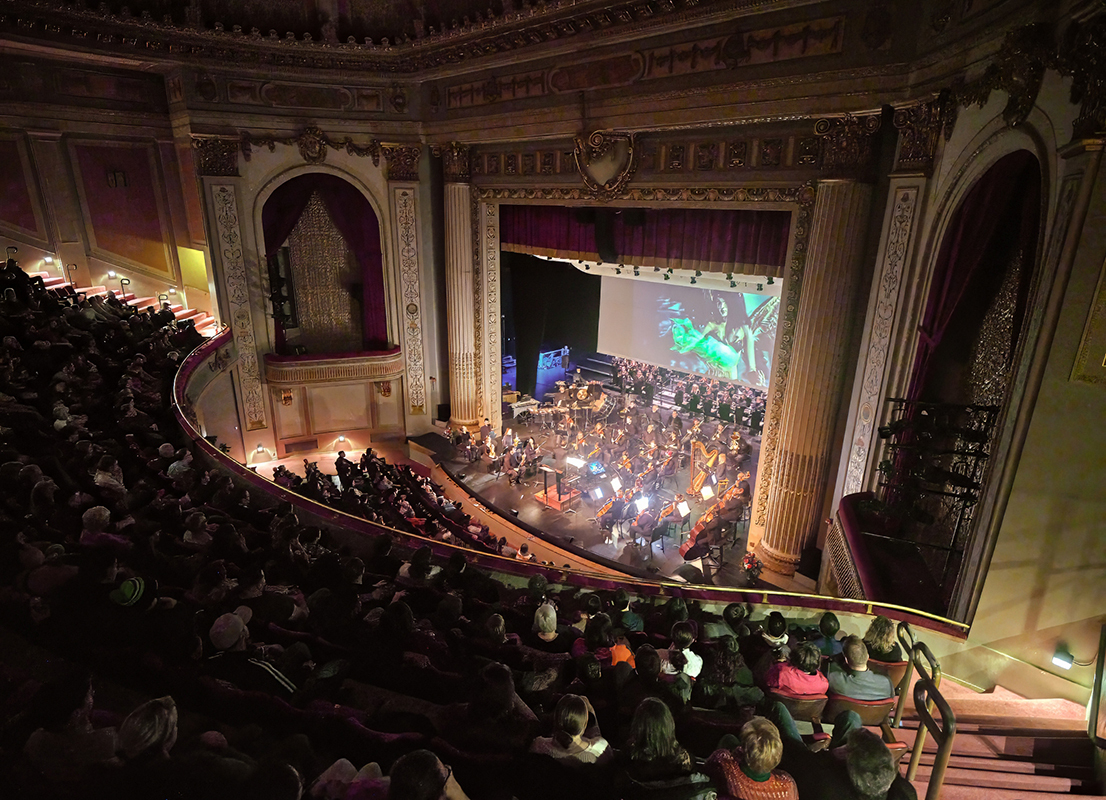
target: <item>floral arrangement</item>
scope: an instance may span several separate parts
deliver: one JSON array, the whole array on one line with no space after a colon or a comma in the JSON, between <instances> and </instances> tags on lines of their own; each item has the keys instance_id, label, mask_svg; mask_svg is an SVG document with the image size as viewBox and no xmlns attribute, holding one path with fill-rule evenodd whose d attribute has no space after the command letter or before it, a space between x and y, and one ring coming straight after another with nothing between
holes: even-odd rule
<instances>
[{"instance_id":1,"label":"floral arrangement","mask_svg":"<svg viewBox=\"0 0 1106 800\"><path fill-rule=\"evenodd\" d=\"M763 569L763 564L751 551L742 558L742 566L750 583L756 580L760 575Z\"/></svg>"}]
</instances>

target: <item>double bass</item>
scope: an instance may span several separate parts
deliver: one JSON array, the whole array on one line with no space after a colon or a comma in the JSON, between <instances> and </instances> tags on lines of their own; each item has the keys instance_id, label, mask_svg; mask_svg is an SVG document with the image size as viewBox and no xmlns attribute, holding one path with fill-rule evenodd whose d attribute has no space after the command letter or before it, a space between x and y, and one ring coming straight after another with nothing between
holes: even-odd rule
<instances>
[{"instance_id":1,"label":"double bass","mask_svg":"<svg viewBox=\"0 0 1106 800\"><path fill-rule=\"evenodd\" d=\"M722 513L725 503L739 493L740 484L750 476L750 472L738 473L734 484L719 496L714 504L709 507L700 517L692 528L688 538L679 548L679 552L687 560L693 560L703 554L698 552L692 554L689 559L688 553L694 546L698 538L716 518ZM718 526L711 526L712 529Z\"/></svg>"}]
</instances>

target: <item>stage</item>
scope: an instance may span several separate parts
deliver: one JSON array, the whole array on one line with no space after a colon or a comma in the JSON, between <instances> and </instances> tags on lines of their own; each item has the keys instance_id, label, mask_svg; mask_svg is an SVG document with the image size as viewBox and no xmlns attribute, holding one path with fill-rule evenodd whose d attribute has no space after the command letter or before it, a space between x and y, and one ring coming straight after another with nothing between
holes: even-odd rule
<instances>
[{"instance_id":1,"label":"stage","mask_svg":"<svg viewBox=\"0 0 1106 800\"><path fill-rule=\"evenodd\" d=\"M603 499L594 499L588 491L581 491L563 511L555 501L548 505L541 501L546 486L541 469L518 485L511 485L506 474L490 472L488 459L470 462L442 436L435 433L417 437L413 441L434 452L436 460L465 488L484 503L498 508L540 531L554 543L571 544L601 558L667 579L686 580L724 586L746 586L741 564L748 538L748 520L740 521L725 538L721 565L715 566L698 559L685 562L678 549L703 512L715 501L689 499L690 512L685 523L670 537L636 546L630 537L630 524L626 523L621 536L617 528L610 533L601 529L595 518ZM555 447L555 435L536 422L528 423L504 423L520 438L533 437L542 457L541 464L570 476L577 473L566 461L565 450ZM678 492L687 496L690 468L684 465L660 490L660 498L666 501ZM753 451L741 471L749 470L749 484L754 487L761 440L757 438L748 439ZM686 565L702 571L703 581L691 570L678 575L677 570ZM548 478L550 493L555 492L556 479L554 473L544 473ZM609 482L599 481L600 486L609 487Z\"/></svg>"}]
</instances>

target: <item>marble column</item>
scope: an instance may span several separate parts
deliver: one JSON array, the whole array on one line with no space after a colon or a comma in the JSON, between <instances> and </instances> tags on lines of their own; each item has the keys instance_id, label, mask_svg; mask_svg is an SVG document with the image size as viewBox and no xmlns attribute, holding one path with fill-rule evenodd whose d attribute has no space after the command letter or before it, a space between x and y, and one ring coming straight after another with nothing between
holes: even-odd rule
<instances>
[{"instance_id":1,"label":"marble column","mask_svg":"<svg viewBox=\"0 0 1106 800\"><path fill-rule=\"evenodd\" d=\"M822 519L830 464L836 460L831 450L836 420L843 390L844 362L852 325L872 187L852 180L820 180L813 212L805 275L798 309L788 387L780 414L780 433L767 510L765 531L755 550L770 570L786 575L793 575L803 550L815 537Z\"/></svg>"},{"instance_id":2,"label":"marble column","mask_svg":"<svg viewBox=\"0 0 1106 800\"><path fill-rule=\"evenodd\" d=\"M478 424L478 405L476 378L475 325L471 208L471 186L466 183L448 182L445 186L445 259L451 424L473 426Z\"/></svg>"}]
</instances>

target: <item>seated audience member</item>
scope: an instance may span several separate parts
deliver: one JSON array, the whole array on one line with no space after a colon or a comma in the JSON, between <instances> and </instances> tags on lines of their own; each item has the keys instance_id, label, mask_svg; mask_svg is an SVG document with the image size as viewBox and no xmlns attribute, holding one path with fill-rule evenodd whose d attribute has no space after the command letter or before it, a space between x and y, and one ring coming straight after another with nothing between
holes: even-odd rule
<instances>
[{"instance_id":1,"label":"seated audience member","mask_svg":"<svg viewBox=\"0 0 1106 800\"><path fill-rule=\"evenodd\" d=\"M613 600L613 614L612 623L628 632L640 632L644 630L644 619L630 608L630 597L626 589L618 589L615 594Z\"/></svg>"},{"instance_id":2,"label":"seated audience member","mask_svg":"<svg viewBox=\"0 0 1106 800\"><path fill-rule=\"evenodd\" d=\"M853 635L843 639L841 661L831 661L827 668L829 692L856 700L869 701L884 700L893 696L894 688L886 675L868 670L868 653L863 641L860 637Z\"/></svg>"},{"instance_id":3,"label":"seated audience member","mask_svg":"<svg viewBox=\"0 0 1106 800\"><path fill-rule=\"evenodd\" d=\"M526 644L536 649L549 653L568 653L575 638L558 626L556 608L551 604L545 603L535 611L532 634L526 639Z\"/></svg>"},{"instance_id":4,"label":"seated audience member","mask_svg":"<svg viewBox=\"0 0 1106 800\"><path fill-rule=\"evenodd\" d=\"M707 639L713 640L728 635L739 641L749 635L749 629L745 622L749 612L743 603L730 603L724 608L721 622L708 622L703 627L704 634Z\"/></svg>"},{"instance_id":5,"label":"seated audience member","mask_svg":"<svg viewBox=\"0 0 1106 800\"><path fill-rule=\"evenodd\" d=\"M297 686L275 666L264 659L261 653L249 648L249 632L247 626L252 617L252 612L247 606L240 606L234 612L221 615L212 626L209 633L209 640L217 652L206 660L206 667L214 677L230 682L244 690L259 690L286 697L296 693Z\"/></svg>"},{"instance_id":6,"label":"seated audience member","mask_svg":"<svg viewBox=\"0 0 1106 800\"><path fill-rule=\"evenodd\" d=\"M396 584L406 587L421 587L428 586L435 575L439 572L440 568L431 564L432 552L430 546L423 546L413 553L409 562L404 563L397 573Z\"/></svg>"},{"instance_id":7,"label":"seated audience member","mask_svg":"<svg viewBox=\"0 0 1106 800\"><path fill-rule=\"evenodd\" d=\"M601 736L594 710L588 698L566 693L558 702L553 715L553 736L536 738L531 745L531 752L549 756L566 766L578 766L609 762L613 757L613 753L606 739Z\"/></svg>"},{"instance_id":8,"label":"seated audience member","mask_svg":"<svg viewBox=\"0 0 1106 800\"><path fill-rule=\"evenodd\" d=\"M389 773L389 786L386 800L468 800L467 796L457 782L452 770L441 762L436 755L427 750L417 750L397 758Z\"/></svg>"},{"instance_id":9,"label":"seated audience member","mask_svg":"<svg viewBox=\"0 0 1106 800\"><path fill-rule=\"evenodd\" d=\"M674 719L667 705L659 698L647 697L641 701L634 713L625 749L621 755L623 766L627 776L636 781L653 781L670 779L688 775L694 771L692 757L676 740Z\"/></svg>"},{"instance_id":10,"label":"seated audience member","mask_svg":"<svg viewBox=\"0 0 1106 800\"><path fill-rule=\"evenodd\" d=\"M812 640L818 647L823 656L830 657L840 654L842 649L842 642L837 637L840 627L838 619L833 612L825 612L820 619L819 626L819 636Z\"/></svg>"},{"instance_id":11,"label":"seated audience member","mask_svg":"<svg viewBox=\"0 0 1106 800\"><path fill-rule=\"evenodd\" d=\"M662 673L673 676L683 674L692 679L698 678L703 666L703 658L689 649L696 638L695 627L692 623L685 621L674 623L671 632L671 645L668 649L658 651L662 661Z\"/></svg>"},{"instance_id":12,"label":"seated audience member","mask_svg":"<svg viewBox=\"0 0 1106 800\"><path fill-rule=\"evenodd\" d=\"M533 712L516 693L511 669L502 664L493 661L480 670L476 692L472 702L452 705L443 710L441 720L442 736L455 746L471 751L500 753L525 750L533 739L538 720Z\"/></svg>"},{"instance_id":13,"label":"seated audience member","mask_svg":"<svg viewBox=\"0 0 1106 800\"><path fill-rule=\"evenodd\" d=\"M721 748L711 755L704 769L721 787L725 787L725 793L736 800L799 800L798 790L794 779L786 772L776 769L783 756L783 746L779 732L775 725L764 717L756 716L743 726L739 734L740 748L731 749Z\"/></svg>"},{"instance_id":14,"label":"seated audience member","mask_svg":"<svg viewBox=\"0 0 1106 800\"><path fill-rule=\"evenodd\" d=\"M79 780L87 768L114 760L117 743L117 732L115 728L93 728L91 715L93 707L94 690L89 672L72 668L67 674L42 686L32 699L30 717L41 726L30 735L25 744L24 751L29 760L51 783L65 783Z\"/></svg>"},{"instance_id":15,"label":"seated audience member","mask_svg":"<svg viewBox=\"0 0 1106 800\"><path fill-rule=\"evenodd\" d=\"M693 688L692 701L694 706L710 709L725 709L736 711L743 707L754 706L762 700L764 695L761 689L753 685L753 678L740 653L735 638L730 635L724 635L714 642L704 660L704 666Z\"/></svg>"},{"instance_id":16,"label":"seated audience member","mask_svg":"<svg viewBox=\"0 0 1106 800\"><path fill-rule=\"evenodd\" d=\"M833 736L826 752L812 752L804 743L789 712L780 702L775 702L769 711L769 716L776 725L783 741L783 757L779 766L795 779L801 800L918 800L913 785L899 774L896 758L877 734L863 727L858 715L852 711L841 712L833 721Z\"/></svg>"},{"instance_id":17,"label":"seated audience member","mask_svg":"<svg viewBox=\"0 0 1106 800\"><path fill-rule=\"evenodd\" d=\"M589 619L584 632L584 636L573 642L570 652L575 659L587 653L593 654L603 666L610 666L612 658L611 649L615 646L614 631L610 618L604 613L599 613Z\"/></svg>"},{"instance_id":18,"label":"seated audience member","mask_svg":"<svg viewBox=\"0 0 1106 800\"><path fill-rule=\"evenodd\" d=\"M760 676L771 662L777 660L779 651L787 649L787 621L780 612L773 610L761 624L760 628L743 641L741 649L747 661L751 666L755 676Z\"/></svg>"},{"instance_id":19,"label":"seated audience member","mask_svg":"<svg viewBox=\"0 0 1106 800\"><path fill-rule=\"evenodd\" d=\"M821 654L817 646L812 642L804 642L792 651L787 662L780 661L772 664L768 669L764 677L764 686L770 690L778 690L801 695L826 693L829 685L827 678L819 670L821 663Z\"/></svg>"},{"instance_id":20,"label":"seated audience member","mask_svg":"<svg viewBox=\"0 0 1106 800\"><path fill-rule=\"evenodd\" d=\"M885 616L880 615L875 617L871 622L868 629L863 638L870 659L885 662L899 662L903 660L903 655L901 647L896 641L896 626L894 622Z\"/></svg>"}]
</instances>

